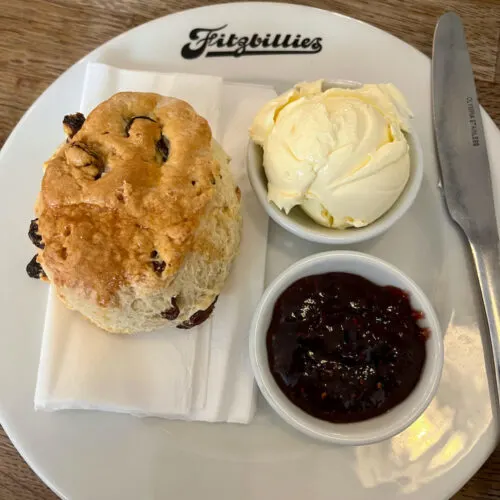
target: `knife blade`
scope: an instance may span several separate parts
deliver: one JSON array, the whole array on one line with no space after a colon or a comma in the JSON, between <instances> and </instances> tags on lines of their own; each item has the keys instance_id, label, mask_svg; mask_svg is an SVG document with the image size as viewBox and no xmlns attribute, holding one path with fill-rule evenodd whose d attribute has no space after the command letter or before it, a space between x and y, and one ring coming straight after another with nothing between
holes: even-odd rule
<instances>
[{"instance_id":1,"label":"knife blade","mask_svg":"<svg viewBox=\"0 0 500 500\"><path fill-rule=\"evenodd\" d=\"M440 18L435 32L433 52L433 98L434 124L446 203L452 217L462 228L469 238L482 238L487 230L497 232L487 150L472 69L462 24L459 17L453 13L448 13Z\"/></svg>"},{"instance_id":2,"label":"knife blade","mask_svg":"<svg viewBox=\"0 0 500 500\"><path fill-rule=\"evenodd\" d=\"M438 20L434 36L432 63L432 101L434 130L442 180L442 188L449 213L468 239L477 273L488 324L494 361L498 399L500 392L500 261L499 240L487 148L473 74L463 26L459 16L449 11Z\"/></svg>"}]
</instances>

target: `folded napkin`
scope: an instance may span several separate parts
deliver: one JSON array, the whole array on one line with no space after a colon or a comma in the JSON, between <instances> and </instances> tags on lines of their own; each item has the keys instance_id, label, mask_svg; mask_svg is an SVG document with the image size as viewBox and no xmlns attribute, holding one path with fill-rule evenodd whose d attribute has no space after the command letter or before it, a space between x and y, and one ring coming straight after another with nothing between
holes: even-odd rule
<instances>
[{"instance_id":1,"label":"folded napkin","mask_svg":"<svg viewBox=\"0 0 500 500\"><path fill-rule=\"evenodd\" d=\"M51 289L49 294L35 396L35 408L43 410L90 409L178 419L248 423L255 412L255 390L248 354L248 331L252 313L263 291L267 237L267 217L253 193L245 171L245 159L248 136L247 132L253 117L262 104L276 96L275 91L268 87L230 83L214 76L181 74L164 74L124 70L97 63L92 63L87 66L81 109L84 114L116 92L129 90L154 92L187 100L209 122L214 136L232 158L232 171L242 193L243 230L240 252L210 320L189 331L170 328L132 336L108 334L93 326L78 313L66 309Z\"/></svg>"}]
</instances>

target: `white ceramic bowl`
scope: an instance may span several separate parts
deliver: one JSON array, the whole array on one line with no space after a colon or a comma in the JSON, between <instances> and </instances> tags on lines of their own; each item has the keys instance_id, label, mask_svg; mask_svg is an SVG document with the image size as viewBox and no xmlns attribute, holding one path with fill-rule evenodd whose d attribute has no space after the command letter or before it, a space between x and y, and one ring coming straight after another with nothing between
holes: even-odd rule
<instances>
[{"instance_id":1,"label":"white ceramic bowl","mask_svg":"<svg viewBox=\"0 0 500 500\"><path fill-rule=\"evenodd\" d=\"M257 383L266 400L283 419L301 432L324 441L344 445L363 445L385 440L401 432L417 419L430 403L438 387L443 365L443 348L442 333L434 309L420 288L409 278L395 267L377 258L362 253L346 251L330 251L308 257L294 264L277 277L264 293L253 317L250 333L250 359ZM361 422L341 424L335 424L315 418L294 405L284 394L275 381L269 367L266 343L266 337L276 300L291 284L302 277L336 271L358 274L380 285L392 285L409 292L412 307L425 315L421 325L430 329L430 335L426 343L426 359L421 377L416 387L404 401L382 415Z\"/></svg>"},{"instance_id":2,"label":"white ceramic bowl","mask_svg":"<svg viewBox=\"0 0 500 500\"><path fill-rule=\"evenodd\" d=\"M247 169L251 184L260 202L268 214L273 220L284 228L297 236L310 241L335 245L341 245L350 244L367 240L379 235L388 229L405 214L415 200L421 184L423 175L423 155L419 139L414 130L405 135L409 143L411 164L409 179L403 191L393 206L378 219L367 226L360 228L334 229L322 226L314 221L299 207L294 207L288 215L267 199L267 180L263 166L263 149L250 140L248 148L247 161ZM325 83L324 88L338 87L347 88L356 88L362 85L358 82L340 81L332 81Z\"/></svg>"}]
</instances>

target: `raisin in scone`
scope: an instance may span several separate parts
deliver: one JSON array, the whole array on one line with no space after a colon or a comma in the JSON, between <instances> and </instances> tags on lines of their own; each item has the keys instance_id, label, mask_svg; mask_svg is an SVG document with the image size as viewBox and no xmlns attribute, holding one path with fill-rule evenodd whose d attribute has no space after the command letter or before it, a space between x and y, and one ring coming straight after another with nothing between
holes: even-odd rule
<instances>
[{"instance_id":1,"label":"raisin in scone","mask_svg":"<svg viewBox=\"0 0 500 500\"><path fill-rule=\"evenodd\" d=\"M212 138L209 124L187 102L150 93L125 92L116 94L93 110L86 119L80 114L66 116L63 123L68 139L46 163L40 194L36 206L37 219L31 223L29 236L40 251L27 266L28 274L51 282L63 302L70 308L78 311L104 330L120 333L147 331L166 325L189 328L202 322L210 315L228 274L239 245L241 224L240 195L229 170L229 158Z\"/></svg>"}]
</instances>

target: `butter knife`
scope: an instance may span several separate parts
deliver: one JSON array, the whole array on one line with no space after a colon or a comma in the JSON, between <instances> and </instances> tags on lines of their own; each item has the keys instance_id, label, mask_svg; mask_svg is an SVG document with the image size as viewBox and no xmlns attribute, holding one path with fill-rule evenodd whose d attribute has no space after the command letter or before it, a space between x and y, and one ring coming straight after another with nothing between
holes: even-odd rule
<instances>
[{"instance_id":1,"label":"butter knife","mask_svg":"<svg viewBox=\"0 0 500 500\"><path fill-rule=\"evenodd\" d=\"M441 172L443 192L448 210L452 218L464 232L469 242L477 273L488 324L494 361L498 398L500 394L500 260L499 241L489 163L481 115L463 25L458 15L449 11L439 19L434 36L432 64L432 93L434 129Z\"/></svg>"}]
</instances>

